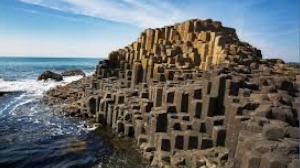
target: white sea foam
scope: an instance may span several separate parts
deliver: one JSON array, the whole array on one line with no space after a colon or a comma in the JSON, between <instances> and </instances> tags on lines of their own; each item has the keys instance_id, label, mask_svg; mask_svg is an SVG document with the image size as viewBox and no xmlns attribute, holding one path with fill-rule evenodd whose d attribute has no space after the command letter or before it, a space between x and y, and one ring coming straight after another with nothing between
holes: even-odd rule
<instances>
[{"instance_id":1,"label":"white sea foam","mask_svg":"<svg viewBox=\"0 0 300 168\"><path fill-rule=\"evenodd\" d=\"M0 79L0 91L14 92L15 91L21 91L38 96L40 96L46 91L56 86L61 85L65 85L74 81L78 80L83 77L81 76L72 76L68 77L64 77L64 80L59 82L56 82L52 80L44 81L39 81L32 79L27 79L16 81L6 81L2 79Z\"/></svg>"},{"instance_id":2,"label":"white sea foam","mask_svg":"<svg viewBox=\"0 0 300 168\"><path fill-rule=\"evenodd\" d=\"M33 101L32 99L28 99L24 101L22 101L20 102L13 107L10 111L11 114L11 115L15 115L17 114L11 113L12 112L13 112L20 106L24 105Z\"/></svg>"},{"instance_id":3,"label":"white sea foam","mask_svg":"<svg viewBox=\"0 0 300 168\"><path fill-rule=\"evenodd\" d=\"M24 92L10 101L1 109L0 110L0 114L9 114L15 116L18 111L17 109L22 106L28 103L30 103L38 99L35 98L41 98L46 91L50 89L59 85L62 86L82 78L82 76L70 76L68 77L64 77L63 81L58 82L51 80L43 81L39 81L32 79L27 79L16 81L6 81L2 79L0 79L0 91L9 92L14 92L19 91ZM35 110L33 111L37 111L39 110ZM28 114L29 116L32 114Z\"/></svg>"},{"instance_id":4,"label":"white sea foam","mask_svg":"<svg viewBox=\"0 0 300 168\"><path fill-rule=\"evenodd\" d=\"M17 97L4 106L1 110L0 108L0 114L2 114L2 112L7 110L7 109L11 107L9 106L11 106L18 103L18 102L26 95L22 94L21 95Z\"/></svg>"},{"instance_id":5,"label":"white sea foam","mask_svg":"<svg viewBox=\"0 0 300 168\"><path fill-rule=\"evenodd\" d=\"M0 110L0 116L5 116L9 118L16 118L20 122L27 122L32 121L33 124L38 124L43 125L47 127L47 134L55 135L74 134L81 134L84 129L81 127L83 124L67 127L64 126L65 122L60 121L51 115L53 113L45 107L40 106L39 100L47 90L48 90L59 85L62 86L82 78L82 76L72 76L68 77L64 77L64 80L60 82L50 81L52 80L46 81L38 81L33 79L31 80L26 79L15 81L7 81L0 79L0 91L20 91L24 92L19 95L15 96L3 106ZM77 127L78 130L74 132L73 127ZM92 74L87 73L87 75L91 75ZM22 118L24 115L24 121Z\"/></svg>"}]
</instances>

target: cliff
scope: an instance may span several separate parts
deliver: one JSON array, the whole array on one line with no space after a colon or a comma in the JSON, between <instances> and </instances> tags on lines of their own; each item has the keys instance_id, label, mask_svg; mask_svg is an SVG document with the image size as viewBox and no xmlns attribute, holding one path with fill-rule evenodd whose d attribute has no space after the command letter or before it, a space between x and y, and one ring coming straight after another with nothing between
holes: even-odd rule
<instances>
[{"instance_id":1,"label":"cliff","mask_svg":"<svg viewBox=\"0 0 300 168\"><path fill-rule=\"evenodd\" d=\"M153 167L217 167L270 168L275 166L294 168L298 167L299 145L299 95L298 91L299 81L299 68L285 63L279 59L262 59L261 51L248 44L240 41L234 29L225 27L220 22L209 20L189 20L182 23L155 29L146 29L136 41L122 49L110 53L108 60L100 61L93 76L63 87L59 87L49 91L44 101L50 105L64 103L63 114L73 116L82 117L112 128L117 134L131 137L136 140L143 153L144 158L148 159Z\"/></svg>"}]
</instances>

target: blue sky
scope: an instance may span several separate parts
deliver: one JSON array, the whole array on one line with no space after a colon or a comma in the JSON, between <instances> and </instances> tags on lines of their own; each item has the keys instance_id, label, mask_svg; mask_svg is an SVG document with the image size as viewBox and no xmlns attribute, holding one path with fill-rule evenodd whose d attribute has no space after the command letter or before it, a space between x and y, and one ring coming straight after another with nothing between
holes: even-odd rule
<instances>
[{"instance_id":1,"label":"blue sky","mask_svg":"<svg viewBox=\"0 0 300 168\"><path fill-rule=\"evenodd\" d=\"M287 61L299 61L299 0L181 0L0 0L0 56L40 56L63 57L105 57L111 51L122 47L136 40L142 30L149 27L153 28L171 24L193 18L197 18L201 19L210 18L221 21L225 27L226 26L235 28L241 40L249 42L256 47L261 49L265 58L281 58Z\"/></svg>"}]
</instances>

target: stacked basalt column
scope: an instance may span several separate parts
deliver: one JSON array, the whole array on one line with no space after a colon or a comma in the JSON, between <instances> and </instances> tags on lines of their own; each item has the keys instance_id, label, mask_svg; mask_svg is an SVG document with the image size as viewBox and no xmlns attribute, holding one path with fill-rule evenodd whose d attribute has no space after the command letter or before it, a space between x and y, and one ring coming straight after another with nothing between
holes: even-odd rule
<instances>
[{"instance_id":1,"label":"stacked basalt column","mask_svg":"<svg viewBox=\"0 0 300 168\"><path fill-rule=\"evenodd\" d=\"M290 96L295 93L294 84L289 78L278 81L278 93L272 93L271 82L274 78L270 77L270 67L277 67L262 61L260 51L246 43L240 42L233 28L224 27L218 22L209 20L189 20L183 23L156 29L148 29L141 33L137 41L122 49L112 52L108 60L100 61L91 83L86 84L85 95L88 116L95 116L96 121L113 128L117 134L135 138L143 153L144 157L150 160L152 166L161 167L165 165L178 166L182 164L187 166L189 158L185 158L187 162L177 162L173 155L188 150L204 150L221 146L226 147L227 156L222 157L223 161L218 162L219 166L230 159L234 159L237 167L250 167L264 165L260 168L271 168L277 161L271 157L277 158L284 154L281 149L288 153L288 158L282 162L284 166L297 162L296 158L298 147L291 138L299 139L296 134L298 119L293 118L300 112L294 109L299 103L296 98L297 94ZM258 148L270 141L276 146L277 152L272 154L272 145L260 152ZM261 74L266 82L261 83L258 79ZM273 142L274 138L281 141L288 139L288 142ZM284 65L279 66L275 73L278 74ZM259 98L259 92L264 90L266 93ZM199 161L192 161L191 165L197 165ZM264 107L267 111L258 111ZM299 75L294 80L299 82ZM265 100L267 105L263 105Z\"/></svg>"}]
</instances>

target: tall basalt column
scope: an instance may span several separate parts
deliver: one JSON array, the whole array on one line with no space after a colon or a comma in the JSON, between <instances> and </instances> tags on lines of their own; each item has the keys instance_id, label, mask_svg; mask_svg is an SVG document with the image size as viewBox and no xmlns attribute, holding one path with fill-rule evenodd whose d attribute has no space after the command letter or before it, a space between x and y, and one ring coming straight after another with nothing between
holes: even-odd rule
<instances>
[{"instance_id":1,"label":"tall basalt column","mask_svg":"<svg viewBox=\"0 0 300 168\"><path fill-rule=\"evenodd\" d=\"M95 115L97 110L97 99L93 97L90 97L89 101L88 99L88 111L91 115Z\"/></svg>"},{"instance_id":2,"label":"tall basalt column","mask_svg":"<svg viewBox=\"0 0 300 168\"><path fill-rule=\"evenodd\" d=\"M153 79L154 64L156 64L152 61L154 60L149 60L148 65L147 72L146 81L149 81L152 77Z\"/></svg>"},{"instance_id":3,"label":"tall basalt column","mask_svg":"<svg viewBox=\"0 0 300 168\"><path fill-rule=\"evenodd\" d=\"M153 74L153 78L158 79L160 79L160 75L158 74L164 74L164 69L162 65L163 64L154 64Z\"/></svg>"},{"instance_id":4,"label":"tall basalt column","mask_svg":"<svg viewBox=\"0 0 300 168\"><path fill-rule=\"evenodd\" d=\"M175 90L174 89L170 89L166 91L165 94L165 101L163 102L168 103L169 103L173 104L175 99Z\"/></svg>"},{"instance_id":5,"label":"tall basalt column","mask_svg":"<svg viewBox=\"0 0 300 168\"><path fill-rule=\"evenodd\" d=\"M158 151L170 152L171 150L171 142L170 138L167 134L161 133L163 134L158 134L158 139L157 137L158 143L156 146L158 147L156 147Z\"/></svg>"},{"instance_id":6,"label":"tall basalt column","mask_svg":"<svg viewBox=\"0 0 300 168\"><path fill-rule=\"evenodd\" d=\"M149 67L148 63L149 65L149 60L146 58L145 58L141 60L143 71L143 78L142 82L147 83L148 81L147 77L148 79L149 69L148 67Z\"/></svg>"},{"instance_id":7,"label":"tall basalt column","mask_svg":"<svg viewBox=\"0 0 300 168\"><path fill-rule=\"evenodd\" d=\"M213 97L209 95L206 95L205 97L204 95L203 104L202 117L200 118L211 117L213 116L216 115L217 109L216 105L217 99L216 97Z\"/></svg>"},{"instance_id":8,"label":"tall basalt column","mask_svg":"<svg viewBox=\"0 0 300 168\"><path fill-rule=\"evenodd\" d=\"M157 86L153 88L152 93L152 99L154 103L154 107L161 107L163 102L163 88L161 86Z\"/></svg>"},{"instance_id":9,"label":"tall basalt column","mask_svg":"<svg viewBox=\"0 0 300 168\"><path fill-rule=\"evenodd\" d=\"M183 40L187 40L188 42L188 38L189 34L193 32L194 28L193 22L191 21L187 21L182 24L182 28L181 30L183 34L182 33L183 39Z\"/></svg>"},{"instance_id":10,"label":"tall basalt column","mask_svg":"<svg viewBox=\"0 0 300 168\"><path fill-rule=\"evenodd\" d=\"M151 121L152 120L151 124L155 131L156 132L167 132L168 121L167 118L167 112L164 110L160 108L155 108L151 110L152 117Z\"/></svg>"},{"instance_id":11,"label":"tall basalt column","mask_svg":"<svg viewBox=\"0 0 300 168\"><path fill-rule=\"evenodd\" d=\"M147 51L151 51L151 50L153 46L154 40L155 30L151 29L147 29L146 32L146 46L145 46Z\"/></svg>"},{"instance_id":12,"label":"tall basalt column","mask_svg":"<svg viewBox=\"0 0 300 168\"><path fill-rule=\"evenodd\" d=\"M225 42L224 37L219 35L220 36L216 36L215 41L213 45L214 45L214 52L212 58L212 64L217 65L218 65L224 62L225 60L226 55L225 51L224 47L225 49L226 41Z\"/></svg>"},{"instance_id":13,"label":"tall basalt column","mask_svg":"<svg viewBox=\"0 0 300 168\"><path fill-rule=\"evenodd\" d=\"M190 102L189 98L190 94L186 91L186 88L179 87L177 91L176 89L175 96L175 100L174 102L179 112L186 113L188 113L189 109Z\"/></svg>"},{"instance_id":14,"label":"tall basalt column","mask_svg":"<svg viewBox=\"0 0 300 168\"><path fill-rule=\"evenodd\" d=\"M215 77L212 79L212 83L211 96L213 96L217 98L215 102L216 107L215 107L217 110L217 114L220 115L224 114L224 101L226 85L226 77L225 75L222 75Z\"/></svg>"},{"instance_id":15,"label":"tall basalt column","mask_svg":"<svg viewBox=\"0 0 300 168\"><path fill-rule=\"evenodd\" d=\"M158 40L162 38L162 34L165 32L163 32L159 29L155 29L154 38L154 44L156 44L160 41Z\"/></svg>"},{"instance_id":16,"label":"tall basalt column","mask_svg":"<svg viewBox=\"0 0 300 168\"><path fill-rule=\"evenodd\" d=\"M113 109L114 107L112 117L112 128L115 129L117 127L116 122L117 124L117 120L119 116L119 111L120 107L118 106L114 106Z\"/></svg>"},{"instance_id":17,"label":"tall basalt column","mask_svg":"<svg viewBox=\"0 0 300 168\"><path fill-rule=\"evenodd\" d=\"M139 62L135 62L133 66L132 76L131 81L131 87L132 89L139 83L143 82L143 68L141 63Z\"/></svg>"},{"instance_id":18,"label":"tall basalt column","mask_svg":"<svg viewBox=\"0 0 300 168\"><path fill-rule=\"evenodd\" d=\"M192 102L190 102L190 106L189 111L190 115L196 118L201 118L202 116L202 111L203 107L202 109L203 104L202 100L192 100Z\"/></svg>"},{"instance_id":19,"label":"tall basalt column","mask_svg":"<svg viewBox=\"0 0 300 168\"><path fill-rule=\"evenodd\" d=\"M187 113L189 108L189 94L188 93L184 93L180 96L182 96L181 101L181 107L180 110L181 108L181 112Z\"/></svg>"},{"instance_id":20,"label":"tall basalt column","mask_svg":"<svg viewBox=\"0 0 300 168\"><path fill-rule=\"evenodd\" d=\"M114 107L116 107L112 104L108 104L108 108L106 117L107 121L106 122L108 126L112 126L113 119Z\"/></svg>"},{"instance_id":21,"label":"tall basalt column","mask_svg":"<svg viewBox=\"0 0 300 168\"><path fill-rule=\"evenodd\" d=\"M194 26L192 27L194 27L194 31L197 32L201 32L199 31L203 30L202 20L201 22L201 20L197 20L193 22Z\"/></svg>"}]
</instances>

